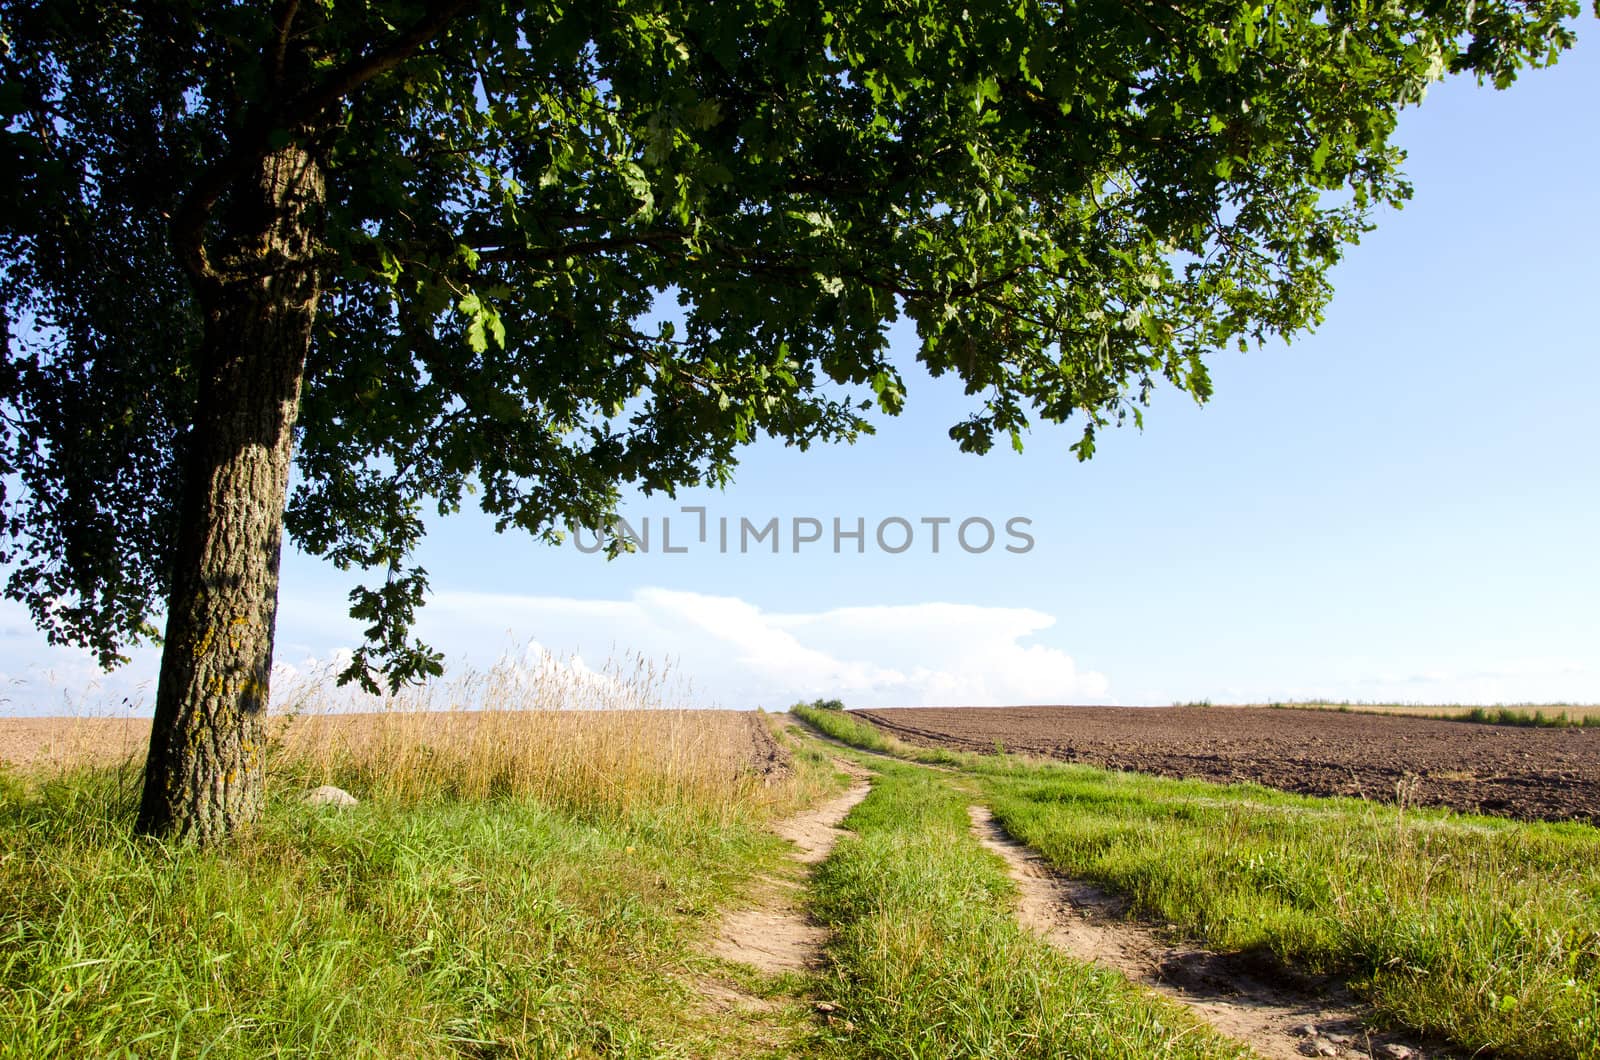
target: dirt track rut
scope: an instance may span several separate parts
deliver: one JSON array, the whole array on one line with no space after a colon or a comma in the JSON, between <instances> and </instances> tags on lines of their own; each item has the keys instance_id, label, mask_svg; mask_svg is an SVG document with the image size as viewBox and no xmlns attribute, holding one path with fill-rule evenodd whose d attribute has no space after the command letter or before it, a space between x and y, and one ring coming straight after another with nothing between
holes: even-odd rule
<instances>
[{"instance_id":1,"label":"dirt track rut","mask_svg":"<svg viewBox=\"0 0 1600 1060\"><path fill-rule=\"evenodd\" d=\"M1208 951L1170 946L1149 928L1121 919L1124 903L1089 883L1069 879L1054 871L1036 852L1012 838L984 806L968 807L975 836L1006 863L1020 893L1019 922L1070 956L1114 969L1133 981L1180 1003L1219 1032L1247 1044L1267 1060L1294 1060L1309 1056L1340 1058L1443 1058L1450 1054L1369 1029L1351 995L1337 983L1287 982L1285 972L1246 967L1240 958Z\"/></svg>"},{"instance_id":2,"label":"dirt track rut","mask_svg":"<svg viewBox=\"0 0 1600 1060\"><path fill-rule=\"evenodd\" d=\"M768 878L768 898L752 908L736 911L725 918L707 950L711 955L751 966L765 974L802 971L816 967L827 936L827 930L809 920L801 901L802 883L793 880ZM795 861L808 866L822 862L844 832L837 825L870 792L869 772L840 761L838 767L850 773L855 780L845 792L813 808L782 821L774 831L796 845Z\"/></svg>"}]
</instances>

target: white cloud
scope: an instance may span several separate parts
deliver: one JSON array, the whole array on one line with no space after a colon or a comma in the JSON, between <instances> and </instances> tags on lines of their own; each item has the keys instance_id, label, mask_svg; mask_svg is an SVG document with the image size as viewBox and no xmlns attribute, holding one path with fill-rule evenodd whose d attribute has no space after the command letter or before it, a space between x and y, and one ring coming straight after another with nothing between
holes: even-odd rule
<instances>
[{"instance_id":1,"label":"white cloud","mask_svg":"<svg viewBox=\"0 0 1600 1060\"><path fill-rule=\"evenodd\" d=\"M668 663L674 699L726 706L784 707L798 699L836 696L856 705L1105 701L1108 683L1102 674L1080 671L1069 654L1036 639L1055 624L1055 617L1037 610L942 603L843 608L804 613L769 610L742 598L646 587L621 600L450 591L435 593L419 614L417 635L446 654L447 668L487 668L513 656L533 672L559 664L576 673ZM45 645L22 606L0 600L0 669L14 676L0 709L13 713L106 713L127 697L148 709L153 703L160 651L149 647L135 653L133 664L109 675L100 672L89 652ZM347 664L362 627L348 616L342 593L314 590L287 593L280 602L274 689L326 682Z\"/></svg>"},{"instance_id":2,"label":"white cloud","mask_svg":"<svg viewBox=\"0 0 1600 1060\"><path fill-rule=\"evenodd\" d=\"M1054 616L1032 609L988 607L947 602L910 605L843 608L819 613L774 615L774 623L829 651L861 653L874 658L893 659L908 675L887 691L898 701L910 704L979 705L1105 701L1109 683L1104 674L1080 671L1072 657L1057 649L1025 641L1056 624Z\"/></svg>"},{"instance_id":3,"label":"white cloud","mask_svg":"<svg viewBox=\"0 0 1600 1060\"><path fill-rule=\"evenodd\" d=\"M836 695L855 705L922 704L981 705L1024 702L1071 703L1105 699L1109 683L1103 674L1080 671L1066 652L1027 640L1054 624L1053 616L1034 610L942 603L836 609L811 613L770 612L740 598L646 587L624 602L478 594L439 594L424 613L424 634L454 659L470 646L518 633L570 652L608 643L655 658L673 658L704 699L730 706L782 707L797 699Z\"/></svg>"},{"instance_id":4,"label":"white cloud","mask_svg":"<svg viewBox=\"0 0 1600 1060\"><path fill-rule=\"evenodd\" d=\"M806 690L803 694L843 693L893 687L906 683L902 671L881 666L869 655L857 652L854 658L840 657L808 645L778 623L778 618L737 597L722 597L646 588L635 595L634 601L665 629L685 624L699 632L709 648L750 675L758 675L775 689L790 688Z\"/></svg>"},{"instance_id":5,"label":"white cloud","mask_svg":"<svg viewBox=\"0 0 1600 1060\"><path fill-rule=\"evenodd\" d=\"M508 667L516 680L570 689L569 703L620 702L642 683L658 688L672 704L781 708L801 698L837 697L854 706L1117 702L1106 674L1080 668L1072 656L1046 640L1057 618L1041 610L941 602L836 608L809 612L769 610L742 598L646 587L618 600L452 592L437 593L419 616L418 636L445 653L448 671ZM1403 660L1308 658L1276 666L1263 658L1193 660L1214 676L1148 671L1182 688L1177 698L1256 702L1296 698L1449 703L1600 700L1600 672L1587 660L1564 657L1445 657ZM0 600L0 714L148 712L153 703L159 652L149 647L136 651L131 666L103 675L87 651L47 645L20 605ZM328 683L348 662L361 627L344 616L342 600L297 593L283 599L274 692L287 691L298 682ZM1122 700L1169 703L1167 688L1129 691L1124 681Z\"/></svg>"},{"instance_id":6,"label":"white cloud","mask_svg":"<svg viewBox=\"0 0 1600 1060\"><path fill-rule=\"evenodd\" d=\"M116 716L150 711L154 704L156 675L159 669L159 649L149 646L123 650L131 663L107 674L100 669L93 653L85 649L49 644L44 635L36 630L26 606L8 599L0 599L0 669L6 674L0 684L0 713L27 715L46 714Z\"/></svg>"},{"instance_id":7,"label":"white cloud","mask_svg":"<svg viewBox=\"0 0 1600 1060\"><path fill-rule=\"evenodd\" d=\"M404 686L396 693L371 694L354 685L337 686L336 676L349 665L353 652L348 648L335 648L327 658L307 657L297 664L280 661L273 666L273 710L291 713L305 711L319 714L394 709L450 710L474 707L491 700L505 709L628 709L698 705L675 696L678 686L671 680L658 680L629 666L625 659L620 666L591 667L580 654L560 655L531 639L522 646L505 650L494 660L462 656L441 680L422 686Z\"/></svg>"}]
</instances>

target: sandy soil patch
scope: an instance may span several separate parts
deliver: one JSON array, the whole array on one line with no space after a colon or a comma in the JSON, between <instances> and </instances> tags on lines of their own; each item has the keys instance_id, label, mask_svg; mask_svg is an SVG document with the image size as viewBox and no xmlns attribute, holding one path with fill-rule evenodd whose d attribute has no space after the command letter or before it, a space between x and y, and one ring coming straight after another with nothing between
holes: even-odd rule
<instances>
[{"instance_id":1,"label":"sandy soil patch","mask_svg":"<svg viewBox=\"0 0 1600 1060\"><path fill-rule=\"evenodd\" d=\"M60 769L82 764L111 765L136 757L141 763L149 741L151 722L148 718L0 718L0 763L21 769Z\"/></svg>"},{"instance_id":2,"label":"sandy soil patch","mask_svg":"<svg viewBox=\"0 0 1600 1060\"><path fill-rule=\"evenodd\" d=\"M752 966L765 975L814 969L820 961L822 947L827 938L827 930L812 921L801 903L802 883L794 880L767 878L761 902L755 907L733 912L724 919L707 950L712 956ZM851 809L870 792L869 773L842 761L838 767L851 773L855 780L845 792L778 824L776 832L796 845L794 861L811 867L823 861L844 832L838 826Z\"/></svg>"}]
</instances>

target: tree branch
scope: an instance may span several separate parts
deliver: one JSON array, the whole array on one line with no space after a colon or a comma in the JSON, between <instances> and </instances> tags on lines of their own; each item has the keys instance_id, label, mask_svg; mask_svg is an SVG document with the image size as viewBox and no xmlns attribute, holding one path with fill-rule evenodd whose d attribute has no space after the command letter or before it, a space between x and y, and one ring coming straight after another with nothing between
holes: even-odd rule
<instances>
[{"instance_id":1,"label":"tree branch","mask_svg":"<svg viewBox=\"0 0 1600 1060\"><path fill-rule=\"evenodd\" d=\"M581 257L618 250L671 247L682 244L688 237L681 233L670 231L652 231L628 235L582 241L541 248L523 248L499 245L478 248L481 261L515 264L528 264L568 257Z\"/></svg>"},{"instance_id":2,"label":"tree branch","mask_svg":"<svg viewBox=\"0 0 1600 1060\"><path fill-rule=\"evenodd\" d=\"M443 30L452 20L476 4L476 0L449 0L433 5L415 26L333 72L325 81L288 101L284 106L270 108L251 117L226 156L200 174L172 218L171 239L178 260L198 286L214 287L220 280L206 250L204 226L230 183L266 155L272 130L291 129L311 122L357 88L408 59ZM285 47L289 28L298 0L289 0L278 22L278 45Z\"/></svg>"},{"instance_id":3,"label":"tree branch","mask_svg":"<svg viewBox=\"0 0 1600 1060\"><path fill-rule=\"evenodd\" d=\"M299 0L281 0L276 20L271 66L271 79L275 89L281 83L285 67L288 41L292 25L298 13Z\"/></svg>"},{"instance_id":4,"label":"tree branch","mask_svg":"<svg viewBox=\"0 0 1600 1060\"><path fill-rule=\"evenodd\" d=\"M309 121L365 83L401 64L441 32L453 19L475 5L476 0L448 0L432 6L417 24L385 44L337 69L321 84L290 101L283 109L273 116L277 127L292 127Z\"/></svg>"}]
</instances>

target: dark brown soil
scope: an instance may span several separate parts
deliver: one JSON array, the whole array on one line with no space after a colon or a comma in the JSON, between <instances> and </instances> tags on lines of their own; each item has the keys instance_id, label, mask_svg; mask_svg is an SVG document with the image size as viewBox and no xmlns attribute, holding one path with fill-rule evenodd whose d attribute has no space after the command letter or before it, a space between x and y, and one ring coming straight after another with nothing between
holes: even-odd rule
<instances>
[{"instance_id":1,"label":"dark brown soil","mask_svg":"<svg viewBox=\"0 0 1600 1060\"><path fill-rule=\"evenodd\" d=\"M1293 793L1353 796L1392 802L1403 794L1406 802L1521 819L1577 820L1600 825L1600 728L1529 728L1328 711L1263 708L1018 707L1014 708L898 708L854 712L910 743L991 753L999 742L1005 750L1135 772L1227 782L1251 781Z\"/></svg>"},{"instance_id":2,"label":"dark brown soil","mask_svg":"<svg viewBox=\"0 0 1600 1060\"><path fill-rule=\"evenodd\" d=\"M749 747L746 755L751 773L770 785L788 777L793 771L793 762L789 751L775 737L767 716L753 712L746 712L749 735Z\"/></svg>"}]
</instances>

